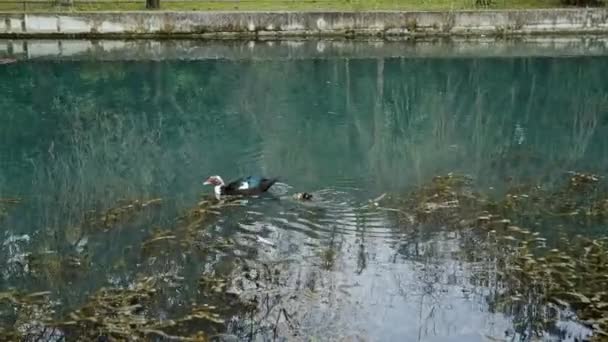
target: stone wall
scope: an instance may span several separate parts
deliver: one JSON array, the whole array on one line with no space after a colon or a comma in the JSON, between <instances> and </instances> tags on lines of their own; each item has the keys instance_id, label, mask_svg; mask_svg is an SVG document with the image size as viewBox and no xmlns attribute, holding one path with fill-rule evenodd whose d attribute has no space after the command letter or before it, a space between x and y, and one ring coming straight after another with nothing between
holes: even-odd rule
<instances>
[{"instance_id":1,"label":"stone wall","mask_svg":"<svg viewBox=\"0 0 608 342\"><path fill-rule=\"evenodd\" d=\"M565 33L608 33L608 9L550 9L544 10L409 12L392 11L380 12L174 12L152 11L122 12L27 13L0 13L0 37L118 37L122 38L139 37L192 37L215 38L240 37L313 36L346 36L369 35L389 36L470 35L507 35Z\"/></svg>"}]
</instances>

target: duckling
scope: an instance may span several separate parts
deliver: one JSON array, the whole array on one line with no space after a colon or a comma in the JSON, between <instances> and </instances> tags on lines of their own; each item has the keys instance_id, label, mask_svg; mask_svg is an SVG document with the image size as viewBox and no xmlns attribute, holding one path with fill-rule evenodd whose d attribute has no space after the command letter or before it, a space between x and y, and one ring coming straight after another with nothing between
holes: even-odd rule
<instances>
[{"instance_id":1,"label":"duckling","mask_svg":"<svg viewBox=\"0 0 608 342\"><path fill-rule=\"evenodd\" d=\"M312 199L313 195L309 193L305 192L300 192L302 193L298 193L294 194L294 198L297 200L304 201L308 201Z\"/></svg>"}]
</instances>

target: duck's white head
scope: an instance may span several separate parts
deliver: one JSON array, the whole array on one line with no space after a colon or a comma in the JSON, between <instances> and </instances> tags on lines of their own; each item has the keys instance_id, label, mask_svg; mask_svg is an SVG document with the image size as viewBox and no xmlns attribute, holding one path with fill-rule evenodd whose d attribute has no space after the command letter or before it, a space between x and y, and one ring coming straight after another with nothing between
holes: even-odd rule
<instances>
[{"instance_id":1,"label":"duck's white head","mask_svg":"<svg viewBox=\"0 0 608 342\"><path fill-rule=\"evenodd\" d=\"M222 186L225 184L223 180L220 176L216 175L214 176L210 176L203 184L205 185Z\"/></svg>"}]
</instances>

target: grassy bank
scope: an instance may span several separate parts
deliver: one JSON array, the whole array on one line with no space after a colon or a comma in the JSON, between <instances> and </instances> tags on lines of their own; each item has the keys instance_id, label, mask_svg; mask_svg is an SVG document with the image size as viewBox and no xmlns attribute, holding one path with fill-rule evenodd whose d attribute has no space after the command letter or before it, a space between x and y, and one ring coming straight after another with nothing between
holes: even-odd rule
<instances>
[{"instance_id":1,"label":"grassy bank","mask_svg":"<svg viewBox=\"0 0 608 342\"><path fill-rule=\"evenodd\" d=\"M377 10L453 10L476 9L524 9L555 8L564 7L559 0L493 0L487 5L480 5L474 0L352 0L239 0L192 1L161 1L161 10L203 10L216 11L239 10L296 10L303 11L326 10L360 11ZM116 11L141 10L145 9L145 1L118 0L114 1L103 0L86 2L75 0L73 6L60 6L51 1L29 2L25 4L16 0L11 2L0 0L0 11L90 11Z\"/></svg>"}]
</instances>

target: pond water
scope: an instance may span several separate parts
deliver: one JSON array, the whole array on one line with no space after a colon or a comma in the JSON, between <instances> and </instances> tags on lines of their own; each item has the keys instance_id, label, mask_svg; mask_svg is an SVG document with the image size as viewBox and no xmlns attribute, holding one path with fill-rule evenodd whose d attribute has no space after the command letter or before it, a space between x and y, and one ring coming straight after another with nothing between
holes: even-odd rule
<instances>
[{"instance_id":1,"label":"pond water","mask_svg":"<svg viewBox=\"0 0 608 342\"><path fill-rule=\"evenodd\" d=\"M147 331L146 338L160 340L201 331L222 340L469 341L530 339L515 314L492 309L488 299L498 284L475 280L475 270L481 266L458 256L467 252L460 236L440 225L426 231L404 229L392 210L381 210L368 202L385 194L403 194L449 172L465 174L474 179L476 191L499 197L513 183L555 184L570 170L605 175L608 165L608 58L602 56L478 58L363 58L355 55L350 58L258 60L61 61L33 60L0 65L0 233L0 292L14 289L26 293L46 291L52 319L64 320L103 288L131 288L143 277L154 277L158 298L142 314L150 321L177 321L198 305L216 305L218 315L163 330L168 335ZM250 174L281 178L268 195L213 206L203 221L191 212L214 191L201 183L215 173L227 180ZM1 327L40 332L40 315L20 313L18 304L0 309ZM558 340L582 338L589 330L564 319L557 330L546 333L544 338ZM570 231L591 237L605 235L605 225L599 223ZM129 218L109 217L109 208L123 207ZM305 191L314 195L310 202L295 201L291 195ZM66 328L42 336L60 341ZM534 230L550 236L554 226L540 225ZM88 217L96 217L104 224L94 224ZM112 335L100 329L95 337Z\"/></svg>"}]
</instances>

